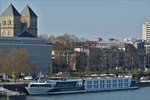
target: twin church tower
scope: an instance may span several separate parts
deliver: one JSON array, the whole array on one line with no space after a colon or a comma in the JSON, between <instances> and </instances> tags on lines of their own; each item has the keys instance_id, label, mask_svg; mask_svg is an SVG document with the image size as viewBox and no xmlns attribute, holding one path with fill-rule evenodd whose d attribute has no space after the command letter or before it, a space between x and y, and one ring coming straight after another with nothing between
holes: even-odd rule
<instances>
[{"instance_id":1,"label":"twin church tower","mask_svg":"<svg viewBox=\"0 0 150 100\"><path fill-rule=\"evenodd\" d=\"M38 17L29 6L28 4L24 9L23 9L21 13L18 12L15 7L11 4L10 4L6 10L2 13L1 18L1 27L0 36L5 37L37 37L37 17Z\"/></svg>"}]
</instances>

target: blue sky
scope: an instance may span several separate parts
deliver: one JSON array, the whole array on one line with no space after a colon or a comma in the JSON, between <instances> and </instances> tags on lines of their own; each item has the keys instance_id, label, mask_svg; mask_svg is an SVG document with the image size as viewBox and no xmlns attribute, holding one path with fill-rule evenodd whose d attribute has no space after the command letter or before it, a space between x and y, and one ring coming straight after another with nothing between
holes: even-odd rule
<instances>
[{"instance_id":1,"label":"blue sky","mask_svg":"<svg viewBox=\"0 0 150 100\"><path fill-rule=\"evenodd\" d=\"M28 4L34 11L38 16L38 34L59 35L61 35L65 33L73 34L77 36L77 37L81 37L89 39L100 37L104 39L115 38L121 40L125 38L141 38L142 24L147 21L150 22L150 0L0 0L0 11L1 15L2 13L8 6L12 1L13 4L20 13L24 7Z\"/></svg>"}]
</instances>

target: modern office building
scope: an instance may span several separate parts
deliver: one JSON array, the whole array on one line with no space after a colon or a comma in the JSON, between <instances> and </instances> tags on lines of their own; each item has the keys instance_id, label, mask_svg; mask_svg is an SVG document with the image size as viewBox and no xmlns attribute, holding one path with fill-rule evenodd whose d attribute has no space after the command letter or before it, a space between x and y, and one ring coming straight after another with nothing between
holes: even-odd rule
<instances>
[{"instance_id":1,"label":"modern office building","mask_svg":"<svg viewBox=\"0 0 150 100\"><path fill-rule=\"evenodd\" d=\"M145 22L142 26L142 39L144 40L146 40L150 41L150 22Z\"/></svg>"},{"instance_id":2,"label":"modern office building","mask_svg":"<svg viewBox=\"0 0 150 100\"><path fill-rule=\"evenodd\" d=\"M29 54L29 61L34 65L35 65L37 70L36 73L42 72L43 73L50 73L52 71L52 67L51 52L52 46L43 42L44 41L37 39L39 38L35 38L19 37L0 37L0 51L1 51L5 53L9 53L13 48L18 49L23 49L27 50L27 51Z\"/></svg>"},{"instance_id":3,"label":"modern office building","mask_svg":"<svg viewBox=\"0 0 150 100\"><path fill-rule=\"evenodd\" d=\"M140 68L144 68L145 64L145 49L144 45L145 47L145 42L142 40L136 40L133 45L135 46L133 47L135 47L137 52L138 62L137 63L139 64Z\"/></svg>"},{"instance_id":4,"label":"modern office building","mask_svg":"<svg viewBox=\"0 0 150 100\"><path fill-rule=\"evenodd\" d=\"M150 67L150 42L146 42L145 45L145 52L146 50L145 54L146 52L145 62L145 66L146 66Z\"/></svg>"}]
</instances>

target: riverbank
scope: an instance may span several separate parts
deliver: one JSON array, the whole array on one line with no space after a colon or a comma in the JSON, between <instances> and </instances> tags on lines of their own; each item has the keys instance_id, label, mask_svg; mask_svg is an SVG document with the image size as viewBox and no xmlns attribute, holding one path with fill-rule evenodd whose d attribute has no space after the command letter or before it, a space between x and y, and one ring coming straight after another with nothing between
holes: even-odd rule
<instances>
[{"instance_id":1,"label":"riverbank","mask_svg":"<svg viewBox=\"0 0 150 100\"><path fill-rule=\"evenodd\" d=\"M140 87L150 87L150 80L145 80L143 81L140 82Z\"/></svg>"}]
</instances>

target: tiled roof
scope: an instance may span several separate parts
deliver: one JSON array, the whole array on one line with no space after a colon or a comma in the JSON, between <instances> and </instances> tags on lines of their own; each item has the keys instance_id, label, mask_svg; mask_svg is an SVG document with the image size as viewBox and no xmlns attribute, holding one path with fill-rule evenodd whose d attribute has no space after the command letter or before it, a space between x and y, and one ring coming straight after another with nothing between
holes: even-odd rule
<instances>
[{"instance_id":1,"label":"tiled roof","mask_svg":"<svg viewBox=\"0 0 150 100\"><path fill-rule=\"evenodd\" d=\"M20 16L19 12L17 11L15 7L11 4L10 4L6 10L5 10L1 16Z\"/></svg>"},{"instance_id":2,"label":"tiled roof","mask_svg":"<svg viewBox=\"0 0 150 100\"><path fill-rule=\"evenodd\" d=\"M26 31L17 36L20 37L36 37L34 36L28 32Z\"/></svg>"},{"instance_id":3,"label":"tiled roof","mask_svg":"<svg viewBox=\"0 0 150 100\"><path fill-rule=\"evenodd\" d=\"M37 16L29 6L27 5L23 10L21 13L22 16L28 16L33 17L37 17Z\"/></svg>"}]
</instances>

